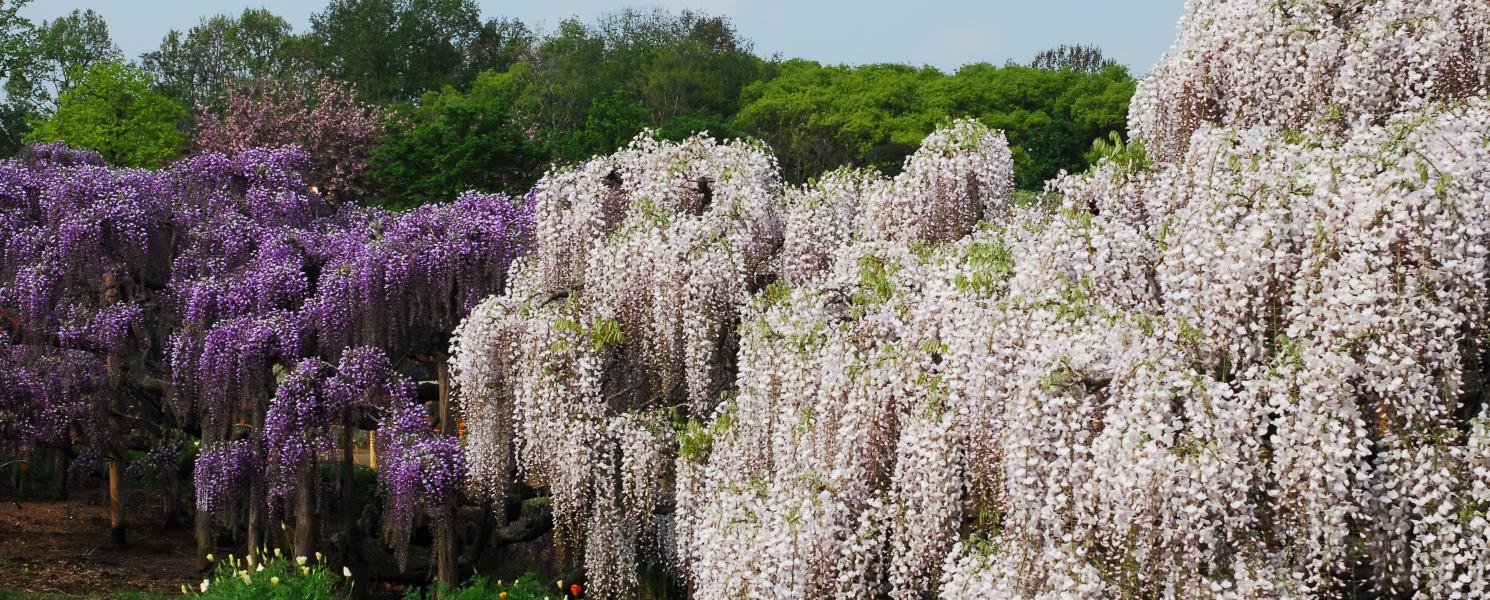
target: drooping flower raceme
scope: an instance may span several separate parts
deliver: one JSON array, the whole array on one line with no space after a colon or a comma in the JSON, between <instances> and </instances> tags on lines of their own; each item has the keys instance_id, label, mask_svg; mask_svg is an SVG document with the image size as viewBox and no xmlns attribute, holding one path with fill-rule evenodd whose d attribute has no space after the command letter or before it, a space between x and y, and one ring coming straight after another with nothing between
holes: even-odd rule
<instances>
[{"instance_id":1,"label":"drooping flower raceme","mask_svg":"<svg viewBox=\"0 0 1490 600\"><path fill-rule=\"evenodd\" d=\"M582 540L597 597L624 597L631 590L611 584L640 554L672 566L700 597L1122 597L1482 596L1487 553L1484 381L1490 193L1490 106L1482 91L1490 66L1482 4L1446 0L1429 2L1193 2L1179 41L1134 102L1134 140L1087 174L1059 178L1032 207L971 199L991 187L956 173L998 173L977 148L933 136L929 177L912 173L891 185L871 174L842 171L782 196L781 251L738 312L737 352L719 376L730 383L677 416L629 400L629 384L652 373L613 351L639 334L626 312L587 313L590 306L651 306L622 282L666 272L637 260L597 286L591 268L629 238L626 172L603 167L562 182L564 202L540 203L540 228L563 240L604 239L577 252L587 267L560 259L573 242L545 245L513 281L529 293L489 299L467 321L454 347L469 418L490 433L471 444L477 485L498 486L510 467L554 495L560 534ZM628 516L655 497L671 498L651 520L669 546L657 547L645 522ZM655 456L664 466L632 471L625 458ZM672 435L645 436L672 423Z\"/></svg>"}]
</instances>

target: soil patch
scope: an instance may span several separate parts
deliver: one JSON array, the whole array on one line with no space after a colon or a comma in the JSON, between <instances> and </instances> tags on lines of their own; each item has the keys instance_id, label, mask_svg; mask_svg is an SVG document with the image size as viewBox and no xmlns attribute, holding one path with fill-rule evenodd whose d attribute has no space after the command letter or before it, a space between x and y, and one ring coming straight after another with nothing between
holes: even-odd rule
<instances>
[{"instance_id":1,"label":"soil patch","mask_svg":"<svg viewBox=\"0 0 1490 600\"><path fill-rule=\"evenodd\" d=\"M179 593L180 585L201 579L195 565L195 543L190 526L165 527L163 502L159 494L151 490L128 490L128 547L119 549L112 546L109 536L109 517L102 490L79 490L68 501L17 499L9 489L0 489L0 587L33 593L56 593L73 594L98 593L103 590Z\"/></svg>"}]
</instances>

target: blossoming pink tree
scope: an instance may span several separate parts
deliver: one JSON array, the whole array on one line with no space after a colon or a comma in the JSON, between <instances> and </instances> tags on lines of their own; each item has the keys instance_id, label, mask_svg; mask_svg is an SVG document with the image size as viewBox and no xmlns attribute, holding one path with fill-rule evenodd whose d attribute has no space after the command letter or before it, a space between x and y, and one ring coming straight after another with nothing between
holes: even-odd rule
<instances>
[{"instance_id":1,"label":"blossoming pink tree","mask_svg":"<svg viewBox=\"0 0 1490 600\"><path fill-rule=\"evenodd\" d=\"M359 102L351 85L321 77L306 84L270 81L236 87L228 92L221 113L211 108L203 108L193 145L199 151L233 154L252 148L268 148L299 145L312 156L312 164L306 176L309 184L328 195L350 198L363 189L362 176L372 149L380 139L385 113L381 109Z\"/></svg>"}]
</instances>

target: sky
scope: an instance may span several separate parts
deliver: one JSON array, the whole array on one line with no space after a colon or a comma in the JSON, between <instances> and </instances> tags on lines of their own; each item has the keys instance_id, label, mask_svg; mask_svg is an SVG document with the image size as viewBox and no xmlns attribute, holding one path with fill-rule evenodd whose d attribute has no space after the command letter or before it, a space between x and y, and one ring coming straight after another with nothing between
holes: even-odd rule
<instances>
[{"instance_id":1,"label":"sky","mask_svg":"<svg viewBox=\"0 0 1490 600\"><path fill-rule=\"evenodd\" d=\"M829 64L902 63L933 66L948 71L972 62L1028 62L1038 51L1063 44L1098 45L1107 56L1129 66L1136 76L1147 71L1171 45L1185 0L646 0L634 2L607 2L596 0L478 0L485 18L499 17L516 18L541 31L551 30L571 15L586 21L627 6L658 6L675 10L687 8L730 17L740 34L754 42L757 55L810 59ZM131 59L156 48L168 29L187 30L205 16L224 13L235 14L248 7L264 7L290 21L300 32L308 28L310 15L321 10L326 0L35 0L20 13L37 23L80 9L91 9L103 15L117 44Z\"/></svg>"}]
</instances>

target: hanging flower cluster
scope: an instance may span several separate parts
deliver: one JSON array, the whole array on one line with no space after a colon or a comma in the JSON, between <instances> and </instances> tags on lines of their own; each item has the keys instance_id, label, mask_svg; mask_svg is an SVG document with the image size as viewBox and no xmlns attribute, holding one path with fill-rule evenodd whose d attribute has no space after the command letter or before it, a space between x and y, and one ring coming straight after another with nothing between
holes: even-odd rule
<instances>
[{"instance_id":1,"label":"hanging flower cluster","mask_svg":"<svg viewBox=\"0 0 1490 600\"><path fill-rule=\"evenodd\" d=\"M1490 424L1483 404L1490 246L1490 110L1483 91L1490 64L1482 2L1428 2L1192 2L1179 43L1145 84L1132 116L1138 141L1120 145L1091 173L1057 179L1031 207L1009 203L1006 149L970 123L933 138L896 181L844 170L782 195L777 212L781 249L735 309L735 355L716 362L720 385L679 413L628 395L628 384L664 373L629 306L658 306L634 281L656 282L671 251L650 243L644 259L601 270L635 235L623 225L650 207L605 160L547 182L562 201L540 202L536 260L515 275L513 292L479 306L455 339L457 380L471 426L474 483L495 492L515 473L553 494L560 537L581 543L596 597L626 597L637 560L671 564L698 597L1119 597L1484 596L1490 555Z\"/></svg>"},{"instance_id":2,"label":"hanging flower cluster","mask_svg":"<svg viewBox=\"0 0 1490 600\"><path fill-rule=\"evenodd\" d=\"M1266 126L1276 130L1319 129L1339 133L1362 118L1380 125L1398 112L1430 102L1482 95L1490 84L1490 70L1483 58L1490 50L1490 5L1462 0L1288 0L1202 0L1189 3L1174 46L1140 85L1130 107L1129 130L1147 142L1150 153L1166 161L1182 159L1192 133L1205 123L1223 123L1238 127Z\"/></svg>"},{"instance_id":3,"label":"hanging flower cluster","mask_svg":"<svg viewBox=\"0 0 1490 600\"><path fill-rule=\"evenodd\" d=\"M406 564L408 543L417 519L421 513L430 519L431 525L438 526L452 517L450 509L459 498L466 475L466 453L457 437L445 435L435 435L430 431L423 408L412 401L411 394L406 387L404 392L393 395L387 407L381 427L377 433L380 452L379 479L384 495L382 525L384 537L391 543L401 567Z\"/></svg>"},{"instance_id":4,"label":"hanging flower cluster","mask_svg":"<svg viewBox=\"0 0 1490 600\"><path fill-rule=\"evenodd\" d=\"M263 477L263 456L257 442L246 438L229 442L202 447L194 466L195 495L198 509L216 515L221 522L232 523L249 503L252 489Z\"/></svg>"},{"instance_id":5,"label":"hanging flower cluster","mask_svg":"<svg viewBox=\"0 0 1490 600\"><path fill-rule=\"evenodd\" d=\"M513 199L501 194L467 193L451 203L425 205L395 216L380 210L344 209L332 227L322 233L314 245L323 259L315 295L304 309L310 326L317 331L322 346L329 349L371 344L386 348L395 354L438 354L445 350L449 333L476 303L504 287L509 264L528 249L533 235L533 197Z\"/></svg>"},{"instance_id":6,"label":"hanging flower cluster","mask_svg":"<svg viewBox=\"0 0 1490 600\"><path fill-rule=\"evenodd\" d=\"M908 158L902 173L888 180L871 170L840 169L826 174L812 185L785 190L785 239L780 254L780 277L793 284L801 284L829 270L836 253L856 239L881 237L902 241L946 242L965 237L980 220L1000 220L1013 187L1012 156L1003 134L972 120L958 120L926 137L921 148Z\"/></svg>"},{"instance_id":7,"label":"hanging flower cluster","mask_svg":"<svg viewBox=\"0 0 1490 600\"><path fill-rule=\"evenodd\" d=\"M702 135L680 143L660 142L643 135L619 153L547 175L536 187L537 241L533 255L516 265L507 292L476 306L452 342L454 381L470 430L467 440L474 487L499 499L516 472L554 493L556 527L565 539L581 542L592 595L623 595L634 586L639 547L664 548L665 517L660 517L674 415L708 414L727 385L739 308L770 276L783 233L777 200L780 185L774 160L758 143L719 143Z\"/></svg>"},{"instance_id":8,"label":"hanging flower cluster","mask_svg":"<svg viewBox=\"0 0 1490 600\"><path fill-rule=\"evenodd\" d=\"M19 453L43 446L60 446L67 438L69 425L75 420L86 418L89 411L88 396L102 386L104 367L96 357L79 351L52 349L40 346L15 344L9 334L0 326L0 447L6 451Z\"/></svg>"},{"instance_id":9,"label":"hanging flower cluster","mask_svg":"<svg viewBox=\"0 0 1490 600\"><path fill-rule=\"evenodd\" d=\"M538 240L532 260L517 267L508 292L476 307L453 342L455 381L472 433L468 439L474 485L490 496L500 495L515 474L549 489L554 498L556 528L564 539L580 543L591 594L612 598L631 594L640 557L673 555L686 514L671 515L671 462L679 450L678 431L734 404L720 402L730 389L742 307L784 269L794 277L812 277L840 247L894 219L905 230L936 240L962 236L987 214L1008 204L1012 159L1001 135L966 120L936 134L894 181L848 171L833 175L816 188L789 192L787 215L799 210L837 218L835 235L807 229L811 219L784 215L773 159L756 146L739 143L721 145L702 137L671 145L640 136L627 150L545 178L537 188ZM814 252L815 258L783 264L782 243ZM920 194L937 200L920 204L903 200Z\"/></svg>"}]
</instances>

